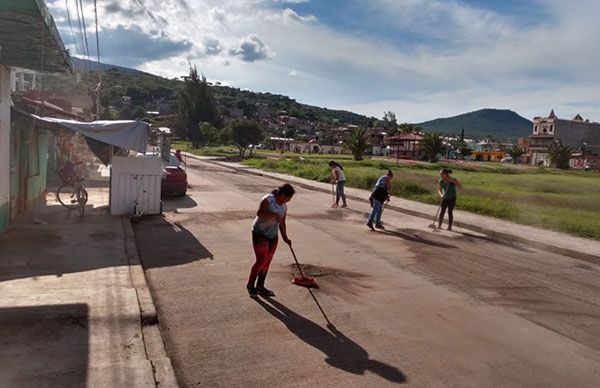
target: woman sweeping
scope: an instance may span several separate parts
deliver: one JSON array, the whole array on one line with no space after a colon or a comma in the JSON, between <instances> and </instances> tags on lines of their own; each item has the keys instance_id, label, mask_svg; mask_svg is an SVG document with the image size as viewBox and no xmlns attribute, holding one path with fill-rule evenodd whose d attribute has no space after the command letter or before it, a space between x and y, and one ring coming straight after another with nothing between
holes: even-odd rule
<instances>
[{"instance_id":1,"label":"woman sweeping","mask_svg":"<svg viewBox=\"0 0 600 388\"><path fill-rule=\"evenodd\" d=\"M331 174L333 178L332 183L336 184L336 200L332 207L338 207L339 205L340 197L342 200L342 208L347 207L346 198L344 190L346 179L343 167L335 161L330 161L329 166L331 170Z\"/></svg>"},{"instance_id":2,"label":"woman sweeping","mask_svg":"<svg viewBox=\"0 0 600 388\"><path fill-rule=\"evenodd\" d=\"M451 169L442 169L440 172L440 177L438 185L438 192L441 198L441 206L438 224L438 229L441 228L446 209L448 210L448 230L452 231L453 215L453 210L456 204L457 194L456 187L462 187L459 181L449 176L453 173Z\"/></svg>"},{"instance_id":3,"label":"woman sweeping","mask_svg":"<svg viewBox=\"0 0 600 388\"><path fill-rule=\"evenodd\" d=\"M374 230L373 224L375 221L375 227L381 229L385 229L381 221L381 217L383 210L383 203L389 200L391 189L391 179L393 178L393 174L391 170L388 170L387 174L380 177L375 184L375 188L369 199L372 205L372 209L368 219L367 225L369 229Z\"/></svg>"},{"instance_id":4,"label":"woman sweeping","mask_svg":"<svg viewBox=\"0 0 600 388\"><path fill-rule=\"evenodd\" d=\"M280 232L284 242L291 245L291 240L287 237L286 224L287 203L291 200L295 192L294 188L289 184L285 184L274 190L271 194L263 196L252 227L252 239L256 260L251 270L247 286L248 293L251 297L255 297L259 294L265 296L275 296L273 291L265 288L264 284L271 261L275 253L278 242L278 233Z\"/></svg>"}]
</instances>

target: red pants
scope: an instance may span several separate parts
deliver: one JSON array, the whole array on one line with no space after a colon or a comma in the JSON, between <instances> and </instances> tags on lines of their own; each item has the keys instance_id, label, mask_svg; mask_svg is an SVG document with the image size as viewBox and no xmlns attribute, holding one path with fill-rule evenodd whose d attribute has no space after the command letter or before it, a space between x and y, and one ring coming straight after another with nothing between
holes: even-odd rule
<instances>
[{"instance_id":1,"label":"red pants","mask_svg":"<svg viewBox=\"0 0 600 388\"><path fill-rule=\"evenodd\" d=\"M278 238L270 240L260 235L252 233L252 238L253 246L256 258L256 262L252 267L248 283L248 285L254 286L256 279L259 274L266 274L268 272L269 266L274 255L278 244Z\"/></svg>"}]
</instances>

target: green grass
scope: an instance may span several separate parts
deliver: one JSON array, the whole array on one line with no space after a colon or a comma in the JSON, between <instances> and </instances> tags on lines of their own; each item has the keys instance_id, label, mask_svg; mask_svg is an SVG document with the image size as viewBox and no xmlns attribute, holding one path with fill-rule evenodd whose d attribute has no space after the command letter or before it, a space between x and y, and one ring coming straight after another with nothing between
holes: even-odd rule
<instances>
[{"instance_id":1,"label":"green grass","mask_svg":"<svg viewBox=\"0 0 600 388\"><path fill-rule=\"evenodd\" d=\"M463 167L451 165L455 176L464 186L459 190L458 209L528 225L565 232L572 235L600 240L600 176L596 173L533 168L526 169L508 165L487 163L476 166ZM337 155L334 159L345 167L348 186L371 190L378 177L385 173L388 168L394 171L392 194L404 198L426 203L434 204L438 202L437 189L438 172L446 163L406 165L397 166L395 162L375 159L358 162ZM330 182L328 163L332 156L293 156L289 153L284 161L272 154L260 152L255 158L245 159L244 164L269 171L284 173L321 182Z\"/></svg>"}]
</instances>

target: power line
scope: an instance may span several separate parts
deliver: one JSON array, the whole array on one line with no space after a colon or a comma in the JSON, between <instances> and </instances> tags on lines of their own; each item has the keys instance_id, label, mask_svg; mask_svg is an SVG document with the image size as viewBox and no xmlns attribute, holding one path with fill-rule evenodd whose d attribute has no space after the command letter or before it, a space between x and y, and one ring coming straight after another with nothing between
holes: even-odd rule
<instances>
[{"instance_id":1,"label":"power line","mask_svg":"<svg viewBox=\"0 0 600 388\"><path fill-rule=\"evenodd\" d=\"M100 57L99 42L98 21L97 4L97 0L94 0L94 4L95 24L96 42L97 54L98 70L100 73Z\"/></svg>"},{"instance_id":2,"label":"power line","mask_svg":"<svg viewBox=\"0 0 600 388\"><path fill-rule=\"evenodd\" d=\"M72 39L75 46L75 51L80 54L81 54L81 52L77 43L74 32L70 15L68 0L65 0L65 7L66 9L68 22Z\"/></svg>"},{"instance_id":3,"label":"power line","mask_svg":"<svg viewBox=\"0 0 600 388\"><path fill-rule=\"evenodd\" d=\"M90 54L89 56L89 47L87 37L87 31L85 22L84 11L83 7L82 0L79 0L79 4L81 11L81 18L83 26L83 33L85 40L85 42L86 54L89 61Z\"/></svg>"}]
</instances>

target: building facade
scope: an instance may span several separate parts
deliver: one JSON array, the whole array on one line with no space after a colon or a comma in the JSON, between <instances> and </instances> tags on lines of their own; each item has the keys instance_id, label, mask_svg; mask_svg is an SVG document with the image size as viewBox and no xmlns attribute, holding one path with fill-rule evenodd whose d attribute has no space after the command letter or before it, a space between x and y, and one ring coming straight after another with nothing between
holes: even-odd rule
<instances>
[{"instance_id":1,"label":"building facade","mask_svg":"<svg viewBox=\"0 0 600 388\"><path fill-rule=\"evenodd\" d=\"M579 114L570 120L558 118L552 109L548 117L535 117L533 120L533 129L529 139L530 164L535 165L541 165L550 166L550 160L547 150L548 146L555 140L560 140L563 144L571 147L574 151L591 157L600 155L600 123L584 120Z\"/></svg>"}]
</instances>

